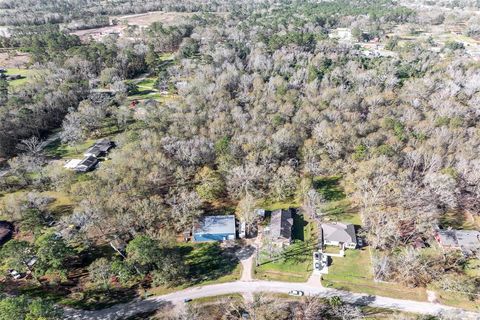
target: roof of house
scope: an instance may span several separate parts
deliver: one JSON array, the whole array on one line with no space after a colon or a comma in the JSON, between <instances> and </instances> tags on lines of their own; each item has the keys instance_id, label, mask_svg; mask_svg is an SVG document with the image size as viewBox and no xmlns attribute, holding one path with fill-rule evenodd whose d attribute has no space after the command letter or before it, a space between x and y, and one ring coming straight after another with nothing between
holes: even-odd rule
<instances>
[{"instance_id":1,"label":"roof of house","mask_svg":"<svg viewBox=\"0 0 480 320\"><path fill-rule=\"evenodd\" d=\"M104 153L108 151L113 147L114 143L111 141L105 139L97 141L92 147L90 147L85 153L85 155L89 154L98 155L102 153Z\"/></svg>"},{"instance_id":2,"label":"roof of house","mask_svg":"<svg viewBox=\"0 0 480 320\"><path fill-rule=\"evenodd\" d=\"M323 237L324 241L333 241L343 243L356 243L356 235L354 226L351 224L347 224L338 222L336 223L332 223L322 224L322 229Z\"/></svg>"},{"instance_id":3,"label":"roof of house","mask_svg":"<svg viewBox=\"0 0 480 320\"><path fill-rule=\"evenodd\" d=\"M195 227L194 234L235 234L236 230L235 225L235 215L225 215L223 216L205 216L199 219Z\"/></svg>"},{"instance_id":4,"label":"roof of house","mask_svg":"<svg viewBox=\"0 0 480 320\"><path fill-rule=\"evenodd\" d=\"M441 245L446 246L450 246L455 247L458 245L456 237L456 233L455 230L439 230L438 233L439 241Z\"/></svg>"},{"instance_id":5,"label":"roof of house","mask_svg":"<svg viewBox=\"0 0 480 320\"><path fill-rule=\"evenodd\" d=\"M480 232L475 230L439 230L438 235L439 241L441 245L451 247L458 247L469 251L474 250L480 250Z\"/></svg>"},{"instance_id":6,"label":"roof of house","mask_svg":"<svg viewBox=\"0 0 480 320\"><path fill-rule=\"evenodd\" d=\"M271 238L276 239L291 239L293 223L292 213L290 209L279 209L281 210L276 210L272 212L271 216L270 227L270 234Z\"/></svg>"},{"instance_id":7,"label":"roof of house","mask_svg":"<svg viewBox=\"0 0 480 320\"><path fill-rule=\"evenodd\" d=\"M88 156L85 158L79 163L78 164L75 169L78 170L87 170L92 167L96 164L98 163L98 159L94 156Z\"/></svg>"},{"instance_id":8,"label":"roof of house","mask_svg":"<svg viewBox=\"0 0 480 320\"><path fill-rule=\"evenodd\" d=\"M0 244L1 244L10 238L13 232L14 228L12 223L5 221L0 221Z\"/></svg>"},{"instance_id":9,"label":"roof of house","mask_svg":"<svg viewBox=\"0 0 480 320\"><path fill-rule=\"evenodd\" d=\"M480 250L480 232L475 230L457 230L456 233L458 243L460 246L465 248L469 250Z\"/></svg>"}]
</instances>

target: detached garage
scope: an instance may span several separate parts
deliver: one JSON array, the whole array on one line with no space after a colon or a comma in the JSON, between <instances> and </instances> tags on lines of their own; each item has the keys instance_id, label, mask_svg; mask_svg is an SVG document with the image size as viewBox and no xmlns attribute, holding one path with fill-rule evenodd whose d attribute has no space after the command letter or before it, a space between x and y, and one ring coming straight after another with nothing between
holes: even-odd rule
<instances>
[{"instance_id":1,"label":"detached garage","mask_svg":"<svg viewBox=\"0 0 480 320\"><path fill-rule=\"evenodd\" d=\"M200 219L196 225L194 229L193 236L194 242L218 241L233 240L236 238L235 215L228 215L226 216L206 216Z\"/></svg>"}]
</instances>

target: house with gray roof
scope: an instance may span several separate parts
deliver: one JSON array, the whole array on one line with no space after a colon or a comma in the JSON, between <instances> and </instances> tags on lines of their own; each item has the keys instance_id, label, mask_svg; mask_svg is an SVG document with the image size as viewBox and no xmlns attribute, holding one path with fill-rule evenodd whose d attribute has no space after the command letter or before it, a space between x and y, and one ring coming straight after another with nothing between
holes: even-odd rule
<instances>
[{"instance_id":1,"label":"house with gray roof","mask_svg":"<svg viewBox=\"0 0 480 320\"><path fill-rule=\"evenodd\" d=\"M339 222L333 223L325 223L321 225L322 230L323 244L325 245L338 246L343 248L347 248L354 249L357 247L357 239L354 224L347 224Z\"/></svg>"},{"instance_id":2,"label":"house with gray roof","mask_svg":"<svg viewBox=\"0 0 480 320\"><path fill-rule=\"evenodd\" d=\"M480 232L475 230L438 230L435 236L436 239L442 247L446 249L450 249L461 250L465 254L469 255L474 253L480 251Z\"/></svg>"},{"instance_id":3,"label":"house with gray roof","mask_svg":"<svg viewBox=\"0 0 480 320\"><path fill-rule=\"evenodd\" d=\"M272 242L272 244L283 247L291 244L292 240L293 216L291 209L279 209L281 210L276 210L271 213L271 218L269 226L268 234L269 238Z\"/></svg>"},{"instance_id":4,"label":"house with gray roof","mask_svg":"<svg viewBox=\"0 0 480 320\"><path fill-rule=\"evenodd\" d=\"M106 139L101 139L103 140L99 140L84 153L84 156L87 157L93 156L99 158L97 157L102 157L106 155L110 149L114 147L115 146L114 142L111 141Z\"/></svg>"}]
</instances>

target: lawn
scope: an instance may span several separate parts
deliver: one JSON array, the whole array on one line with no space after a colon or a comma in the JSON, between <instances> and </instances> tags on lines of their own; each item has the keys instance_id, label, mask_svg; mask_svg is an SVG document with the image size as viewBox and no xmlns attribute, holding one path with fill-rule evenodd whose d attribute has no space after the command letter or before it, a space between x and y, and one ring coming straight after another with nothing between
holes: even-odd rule
<instances>
[{"instance_id":1,"label":"lawn","mask_svg":"<svg viewBox=\"0 0 480 320\"><path fill-rule=\"evenodd\" d=\"M301 214L294 215L294 223L292 232L293 244L284 249L280 254L272 258L269 255L265 250L260 249L259 260L259 265L255 269L255 278L262 279L295 282L304 282L308 280L312 270L312 254L317 245L317 229L313 222L309 221Z\"/></svg>"},{"instance_id":2,"label":"lawn","mask_svg":"<svg viewBox=\"0 0 480 320\"><path fill-rule=\"evenodd\" d=\"M233 253L235 249L225 249L221 247L219 243L213 242L209 243L196 243L180 244L178 247L179 252L184 256L184 259L189 268L189 274L186 278L190 281L177 287L169 287L161 286L152 288L148 290L148 295L159 295L193 286L200 286L218 283L232 282L240 279L242 270L241 265Z\"/></svg>"},{"instance_id":3,"label":"lawn","mask_svg":"<svg viewBox=\"0 0 480 320\"><path fill-rule=\"evenodd\" d=\"M324 219L327 221L332 221L350 223L357 226L361 225L361 218L359 212L352 205L350 199L348 199L340 182L342 177L336 176L331 177L316 177L313 182L314 188L322 195L326 202L322 210L324 214Z\"/></svg>"},{"instance_id":4,"label":"lawn","mask_svg":"<svg viewBox=\"0 0 480 320\"><path fill-rule=\"evenodd\" d=\"M417 288L415 289L407 288L395 283L375 282L373 278L371 261L368 248L352 250L347 249L345 252L345 257L330 257L331 263L329 269L329 273L323 276L322 284L327 287L331 287L354 292L359 292L368 294L385 296L389 297L425 301L427 297L424 289Z\"/></svg>"},{"instance_id":5,"label":"lawn","mask_svg":"<svg viewBox=\"0 0 480 320\"><path fill-rule=\"evenodd\" d=\"M38 71L38 70L27 69L9 68L8 67L6 74L7 75L19 75L23 76L23 78L15 80L9 81L9 85L13 88L17 88L25 84L29 81L30 81L33 75L39 72Z\"/></svg>"},{"instance_id":6,"label":"lawn","mask_svg":"<svg viewBox=\"0 0 480 320\"><path fill-rule=\"evenodd\" d=\"M62 144L60 140L55 141L49 145L45 149L45 153L50 156L54 157L58 157L66 159L70 159L77 158L81 159L84 157L83 154L86 150L94 144L96 140L94 139L87 139L87 140L74 146L70 146L65 144Z\"/></svg>"}]
</instances>

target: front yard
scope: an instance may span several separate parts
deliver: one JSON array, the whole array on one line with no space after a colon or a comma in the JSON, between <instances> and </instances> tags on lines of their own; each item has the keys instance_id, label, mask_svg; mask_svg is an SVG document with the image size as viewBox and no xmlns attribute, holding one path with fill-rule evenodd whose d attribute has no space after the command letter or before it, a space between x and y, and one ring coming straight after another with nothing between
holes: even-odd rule
<instances>
[{"instance_id":1,"label":"front yard","mask_svg":"<svg viewBox=\"0 0 480 320\"><path fill-rule=\"evenodd\" d=\"M345 257L330 257L331 261L331 265L329 268L329 273L323 276L322 284L326 287L330 287L355 292L398 298L425 301L427 297L425 289L418 288L414 289L405 287L395 283L375 282L373 278L372 267L370 256L368 248L352 250L345 250Z\"/></svg>"},{"instance_id":2,"label":"front yard","mask_svg":"<svg viewBox=\"0 0 480 320\"><path fill-rule=\"evenodd\" d=\"M304 216L300 214L294 214L294 223L292 232L293 244L287 247L277 255L271 257L266 248L261 248L258 259L259 266L254 269L255 277L262 280L273 280L295 282L303 282L307 281L312 271L312 254L318 242L316 226Z\"/></svg>"}]
</instances>

